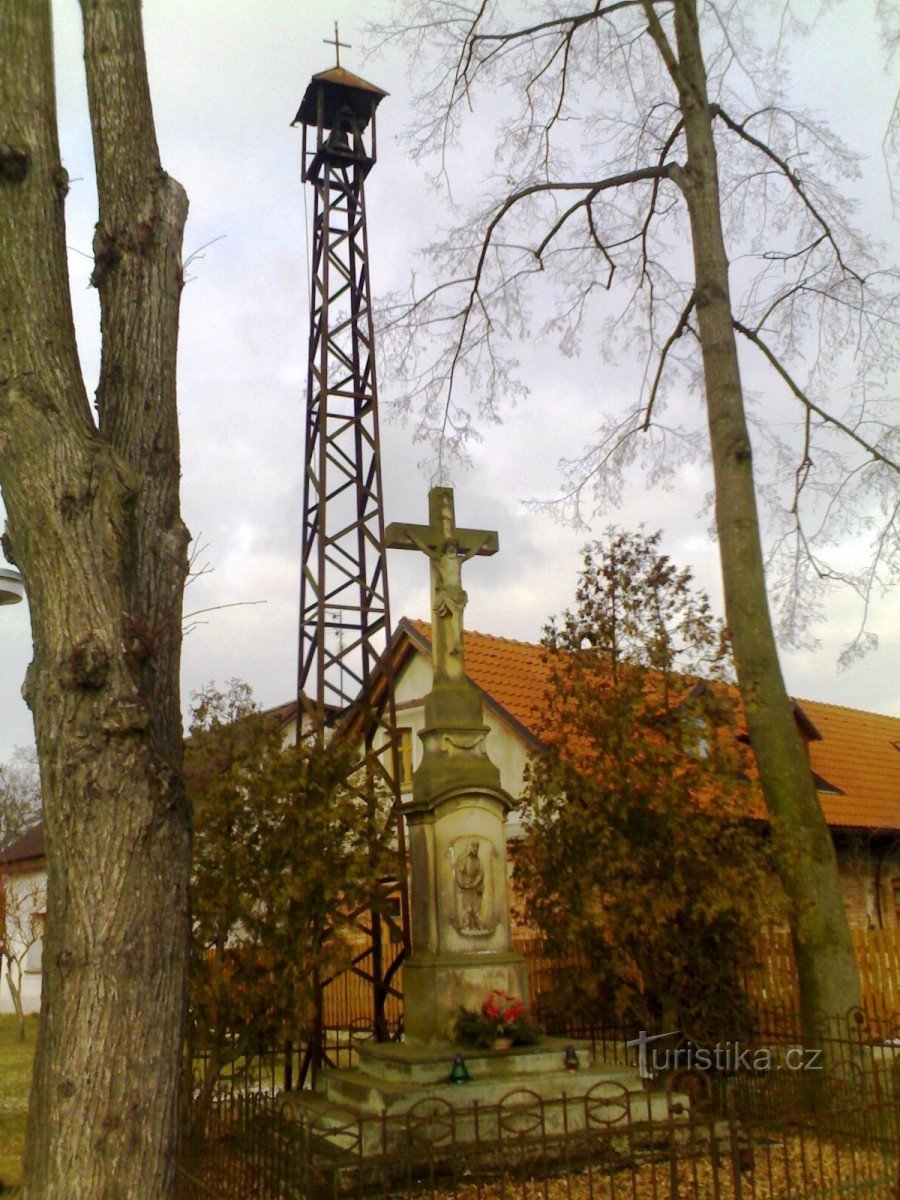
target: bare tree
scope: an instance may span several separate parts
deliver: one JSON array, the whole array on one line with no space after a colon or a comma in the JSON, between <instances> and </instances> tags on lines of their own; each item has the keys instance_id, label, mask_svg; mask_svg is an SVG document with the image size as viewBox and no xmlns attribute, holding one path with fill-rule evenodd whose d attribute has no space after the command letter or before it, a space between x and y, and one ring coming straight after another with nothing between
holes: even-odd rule
<instances>
[{"instance_id":1,"label":"bare tree","mask_svg":"<svg viewBox=\"0 0 900 1200\"><path fill-rule=\"evenodd\" d=\"M557 507L575 517L617 502L627 468L642 457L654 482L671 477L686 460L711 455L726 610L746 716L789 898L804 1013L840 1012L859 1001L858 981L832 846L781 674L766 587L767 564L784 631L795 633L810 615L807 582L842 578L857 589L865 604L897 566L896 434L888 417L887 381L896 356L896 281L859 237L835 183L855 172L855 159L817 120L787 111L777 50L766 59L738 5L689 0L622 0L534 5L417 0L381 36L413 47L421 119L408 133L415 155L437 157L439 178L469 189L471 171L452 173L465 114L487 102L499 118L490 190L430 252L434 277L387 301L385 359L403 388L400 411L418 416L420 437L432 445L439 475L485 420L499 420L504 400L522 394L514 357L516 341L533 336L534 297L556 304L542 331L558 335L562 352L574 353L599 312L609 350L641 356L644 381L632 406L603 416L595 443L566 465L567 487ZM742 384L737 339L770 370L781 408L777 422L766 422ZM825 549L864 527L875 527L872 561L856 576ZM679 418L684 382L704 396L707 433ZM766 563L762 552L757 494L781 518ZM784 431L788 406L796 408L793 432ZM787 5L780 11L782 33L792 19ZM754 480L754 442L762 469Z\"/></svg>"},{"instance_id":2,"label":"bare tree","mask_svg":"<svg viewBox=\"0 0 900 1200\"><path fill-rule=\"evenodd\" d=\"M19 1041L25 1041L26 1031L23 994L24 977L30 959L42 940L45 926L46 886L43 874L18 872L8 867L0 867L0 967L4 964L7 984L17 1018Z\"/></svg>"},{"instance_id":3,"label":"bare tree","mask_svg":"<svg viewBox=\"0 0 900 1200\"><path fill-rule=\"evenodd\" d=\"M33 748L17 746L8 761L0 764L0 849L4 849L40 821L41 807L40 779L36 753Z\"/></svg>"},{"instance_id":4,"label":"bare tree","mask_svg":"<svg viewBox=\"0 0 900 1200\"><path fill-rule=\"evenodd\" d=\"M64 216L67 176L58 156L50 0L0 4L0 387L0 485L8 517L3 549L25 577L35 648L24 689L34 720L44 802L48 883L41 1022L32 1089L24 1171L25 1198L160 1197L172 1194L188 936L189 818L182 782L182 737L178 695L182 597L189 536L179 514L179 447L175 395L182 234L188 208L184 191L160 166L148 86L139 0L82 0L85 63L99 200L92 283L99 291L103 345L95 415L86 394L77 353L67 276Z\"/></svg>"}]
</instances>

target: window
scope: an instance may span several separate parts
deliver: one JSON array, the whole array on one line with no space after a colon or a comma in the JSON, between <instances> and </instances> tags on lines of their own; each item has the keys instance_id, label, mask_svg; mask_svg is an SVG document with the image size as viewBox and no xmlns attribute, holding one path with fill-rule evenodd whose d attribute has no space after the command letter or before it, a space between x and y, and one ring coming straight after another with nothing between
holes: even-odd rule
<instances>
[{"instance_id":1,"label":"window","mask_svg":"<svg viewBox=\"0 0 900 1200\"><path fill-rule=\"evenodd\" d=\"M411 788L413 771L412 758L412 729L407 727L398 729L399 740L398 749L400 780L400 786L402 790Z\"/></svg>"},{"instance_id":2,"label":"window","mask_svg":"<svg viewBox=\"0 0 900 1200\"><path fill-rule=\"evenodd\" d=\"M703 716L694 714L682 718L683 741L686 752L699 760L709 758L710 748L710 729L708 720Z\"/></svg>"},{"instance_id":3,"label":"window","mask_svg":"<svg viewBox=\"0 0 900 1200\"><path fill-rule=\"evenodd\" d=\"M36 940L32 944L26 952L24 965L25 973L39 974L42 970L43 937L46 917L44 913L36 912L32 916L32 933Z\"/></svg>"}]
</instances>

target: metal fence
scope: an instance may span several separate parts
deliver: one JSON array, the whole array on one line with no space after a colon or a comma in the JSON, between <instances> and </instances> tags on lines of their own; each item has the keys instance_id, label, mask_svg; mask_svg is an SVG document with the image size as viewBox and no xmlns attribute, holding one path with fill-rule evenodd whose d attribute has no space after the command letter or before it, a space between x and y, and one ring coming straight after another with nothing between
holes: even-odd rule
<instances>
[{"instance_id":1,"label":"metal fence","mask_svg":"<svg viewBox=\"0 0 900 1200\"><path fill-rule=\"evenodd\" d=\"M274 1040L247 1047L241 1046L232 1053L226 1044L223 1055L223 1065L215 1069L216 1076L213 1092L220 1100L225 1096L255 1093L269 1096L303 1086L304 1064L309 1055L311 1033L307 1030L298 1030ZM357 1063L357 1047L374 1038L373 1024L370 1019L358 1019L349 1026L329 1027L324 1030L325 1066L343 1068L355 1067ZM209 1071L212 1057L210 1051L202 1050L195 1053L192 1062L192 1075L195 1093L201 1092ZM388 1026L392 1038L400 1038L399 1025Z\"/></svg>"},{"instance_id":2,"label":"metal fence","mask_svg":"<svg viewBox=\"0 0 900 1200\"><path fill-rule=\"evenodd\" d=\"M364 1196L482 1200L519 1196L524 1200L577 1196L592 1199L721 1200L868 1196L882 1200L896 1200L898 1183L897 1102L832 1105L826 1114L758 1119L673 1104L665 1115L648 1121L642 1097L602 1084L581 1100L546 1100L521 1088L496 1105L459 1109L437 1099L424 1100L402 1116L362 1118L334 1125L293 1119L271 1098L245 1097L228 1113L217 1111L202 1148L182 1165L180 1200L206 1200L210 1197L278 1198Z\"/></svg>"},{"instance_id":3,"label":"metal fence","mask_svg":"<svg viewBox=\"0 0 900 1200\"><path fill-rule=\"evenodd\" d=\"M643 1066L648 1087L666 1086L666 1099L650 1110L647 1091L629 1091L617 1082L600 1080L585 1096L546 1100L527 1088L514 1088L496 1105L453 1104L428 1096L402 1115L296 1115L281 1095L234 1089L219 1096L182 1147L179 1200L241 1197L250 1200L289 1200L371 1196L474 1200L774 1200L864 1197L900 1200L900 1038L896 1023L857 1012L823 1022L814 1039L802 1038L788 1011L779 1011L745 1043L682 1034L667 1040L664 1064L622 1032L594 1031L598 1061Z\"/></svg>"}]
</instances>

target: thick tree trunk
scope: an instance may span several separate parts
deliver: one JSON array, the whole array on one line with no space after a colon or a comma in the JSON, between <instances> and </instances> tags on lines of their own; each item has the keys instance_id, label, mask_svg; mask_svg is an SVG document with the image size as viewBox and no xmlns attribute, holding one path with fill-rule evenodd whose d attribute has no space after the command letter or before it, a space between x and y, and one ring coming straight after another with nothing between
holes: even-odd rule
<instances>
[{"instance_id":1,"label":"thick tree trunk","mask_svg":"<svg viewBox=\"0 0 900 1200\"><path fill-rule=\"evenodd\" d=\"M35 646L24 689L34 717L44 799L48 876L41 1025L31 1100L23 1195L36 1200L164 1197L172 1191L187 952L189 823L181 779L181 729L178 694L182 594L188 535L180 519L175 369L183 226L187 207L183 191L159 167L144 61L139 0L83 0L86 62L100 201L94 282L101 292L103 358L95 424L81 379L69 300L63 208L67 179L58 159L49 0L0 5L0 241L0 484L8 514L7 545L26 581Z\"/></svg>"},{"instance_id":2,"label":"thick tree trunk","mask_svg":"<svg viewBox=\"0 0 900 1200\"><path fill-rule=\"evenodd\" d=\"M834 848L818 799L806 751L798 731L782 677L767 600L749 437L744 410L729 290L728 265L722 228L715 144L694 0L676 0L674 7L678 60L669 64L680 95L688 153L687 164L679 178L690 213L696 285L696 309L702 349L716 497L716 515L727 616L745 714L780 863L781 882L792 906L791 927L800 984L801 1004L807 1031L811 1033L816 1014L841 1014L860 1001L858 976L840 885Z\"/></svg>"}]
</instances>

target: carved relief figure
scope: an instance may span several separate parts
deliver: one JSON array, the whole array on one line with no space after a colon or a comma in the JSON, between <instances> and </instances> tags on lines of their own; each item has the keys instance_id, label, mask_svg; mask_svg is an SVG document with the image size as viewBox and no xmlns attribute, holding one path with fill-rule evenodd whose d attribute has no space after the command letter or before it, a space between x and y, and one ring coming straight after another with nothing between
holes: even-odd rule
<instances>
[{"instance_id":1,"label":"carved relief figure","mask_svg":"<svg viewBox=\"0 0 900 1200\"><path fill-rule=\"evenodd\" d=\"M456 883L461 892L462 908L460 923L460 931L480 931L485 928L482 919L482 908L485 884L484 871L479 855L480 843L474 839L467 846L466 854L456 872Z\"/></svg>"}]
</instances>

